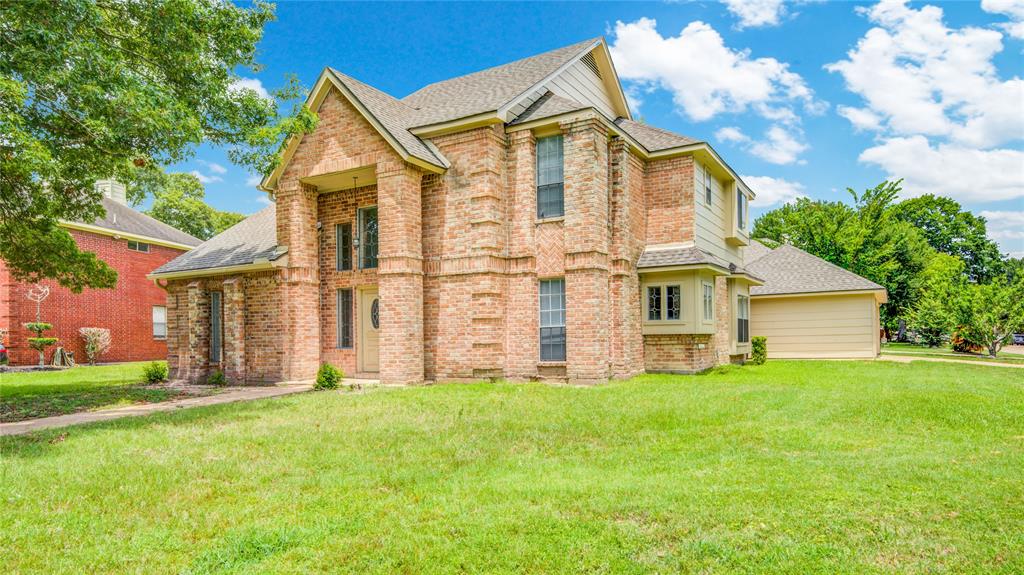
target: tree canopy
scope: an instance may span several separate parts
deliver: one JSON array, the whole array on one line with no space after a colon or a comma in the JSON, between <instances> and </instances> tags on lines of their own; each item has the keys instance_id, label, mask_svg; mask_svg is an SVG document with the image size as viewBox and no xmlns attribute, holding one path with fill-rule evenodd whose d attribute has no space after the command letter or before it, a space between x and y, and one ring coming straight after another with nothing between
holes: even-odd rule
<instances>
[{"instance_id":1,"label":"tree canopy","mask_svg":"<svg viewBox=\"0 0 1024 575\"><path fill-rule=\"evenodd\" d=\"M271 99L240 83L239 72L259 70L254 56L265 24L273 18L272 5L257 1L245 8L217 0L178 0L174 2L130 2L115 0L44 1L4 2L0 15L0 162L0 252L16 279L32 282L49 277L74 290L115 285L116 273L93 255L79 251L68 233L56 224L60 221L92 221L103 212L94 181L112 177L130 185L152 166L165 166L187 159L201 141L227 148L230 160L265 174L277 163L280 144L291 135L313 130L316 116L302 105L295 105L288 116L281 115L280 105L299 96L302 88L293 79Z\"/></svg>"},{"instance_id":2,"label":"tree canopy","mask_svg":"<svg viewBox=\"0 0 1024 575\"><path fill-rule=\"evenodd\" d=\"M147 176L143 184L129 188L129 194L135 204L150 195L153 199L152 207L145 213L155 218L200 239L206 240L223 231L244 219L244 215L234 212L217 210L206 203L204 187L196 176L186 173L168 173L159 172Z\"/></svg>"}]
</instances>

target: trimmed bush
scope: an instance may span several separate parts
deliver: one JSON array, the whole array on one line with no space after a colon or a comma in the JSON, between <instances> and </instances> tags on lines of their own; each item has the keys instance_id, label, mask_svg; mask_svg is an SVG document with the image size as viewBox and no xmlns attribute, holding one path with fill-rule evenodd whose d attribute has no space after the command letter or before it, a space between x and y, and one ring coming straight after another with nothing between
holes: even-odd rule
<instances>
[{"instance_id":1,"label":"trimmed bush","mask_svg":"<svg viewBox=\"0 0 1024 575\"><path fill-rule=\"evenodd\" d=\"M219 371L212 372L208 377L206 382L208 385L221 386L226 386L228 382L223 372L218 370Z\"/></svg>"},{"instance_id":2,"label":"trimmed bush","mask_svg":"<svg viewBox=\"0 0 1024 575\"><path fill-rule=\"evenodd\" d=\"M109 329L93 327L81 327L79 332L85 344L85 352L90 365L95 365L98 358L108 351L111 345L111 337Z\"/></svg>"},{"instance_id":3,"label":"trimmed bush","mask_svg":"<svg viewBox=\"0 0 1024 575\"><path fill-rule=\"evenodd\" d=\"M143 374L145 381L151 384L159 383L167 380L169 374L168 365L164 362L155 361L146 365L143 369Z\"/></svg>"},{"instance_id":4,"label":"trimmed bush","mask_svg":"<svg viewBox=\"0 0 1024 575\"><path fill-rule=\"evenodd\" d=\"M761 365L765 363L767 359L767 338L764 336L756 336L752 338L752 346L751 363L755 365Z\"/></svg>"},{"instance_id":5,"label":"trimmed bush","mask_svg":"<svg viewBox=\"0 0 1024 575\"><path fill-rule=\"evenodd\" d=\"M23 324L25 328L34 333L37 337L27 338L27 342L30 348L39 352L39 367L43 367L45 363L45 352L46 348L57 343L58 339L51 337L43 337L43 332L52 329L52 324L44 322L31 322Z\"/></svg>"},{"instance_id":6,"label":"trimmed bush","mask_svg":"<svg viewBox=\"0 0 1024 575\"><path fill-rule=\"evenodd\" d=\"M321 390L337 389L344 376L344 373L330 364L324 362L321 366L318 372L314 389Z\"/></svg>"}]
</instances>

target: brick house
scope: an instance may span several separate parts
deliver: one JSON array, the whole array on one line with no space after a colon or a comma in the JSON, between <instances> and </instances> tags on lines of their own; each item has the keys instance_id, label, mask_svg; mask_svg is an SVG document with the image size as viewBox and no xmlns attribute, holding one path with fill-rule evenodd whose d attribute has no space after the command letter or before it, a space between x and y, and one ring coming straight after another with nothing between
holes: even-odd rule
<instances>
[{"instance_id":1,"label":"brick house","mask_svg":"<svg viewBox=\"0 0 1024 575\"><path fill-rule=\"evenodd\" d=\"M114 289L86 289L77 295L51 281L40 282L51 289L49 295L40 305L40 318L54 327L44 335L59 338L58 344L48 349L49 354L58 346L74 352L77 360L85 361L84 344L77 330L82 327L100 327L110 329L112 338L111 348L101 359L106 362L154 360L166 357L166 292L145 276L152 271L202 242L198 239L133 209L126 204L124 185L104 180L96 184L104 193L102 203L107 215L91 223L61 222L61 226L68 230L80 250L92 252L119 273ZM22 324L36 320L36 303L26 298L26 292L35 285L16 281L0 259L0 326L9 330L6 342L11 365L33 365L38 363L38 353L27 346L26 338L34 336Z\"/></svg>"},{"instance_id":2,"label":"brick house","mask_svg":"<svg viewBox=\"0 0 1024 575\"><path fill-rule=\"evenodd\" d=\"M513 379L553 378L589 384L649 372L693 372L743 358L749 351L749 287L762 282L743 269L743 246L748 244L747 207L753 193L708 143L633 121L604 39L598 38L466 76L431 84L399 100L329 67L322 74L307 100L321 119L316 131L287 143L280 167L261 182L276 203L150 274L168 290L168 356L173 377L197 381L217 369L236 382L312 379L321 362L330 362L350 373L398 383L499 377Z\"/></svg>"}]
</instances>

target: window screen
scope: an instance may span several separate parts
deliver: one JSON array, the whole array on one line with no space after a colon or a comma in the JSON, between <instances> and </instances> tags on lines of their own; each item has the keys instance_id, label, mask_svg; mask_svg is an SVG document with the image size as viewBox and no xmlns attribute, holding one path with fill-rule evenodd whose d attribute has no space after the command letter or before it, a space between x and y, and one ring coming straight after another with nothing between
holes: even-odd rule
<instances>
[{"instance_id":1,"label":"window screen","mask_svg":"<svg viewBox=\"0 0 1024 575\"><path fill-rule=\"evenodd\" d=\"M541 361L566 361L566 341L565 318L566 313L565 286L564 279L555 279L551 280L541 280L540 285L540 341Z\"/></svg>"},{"instance_id":2,"label":"window screen","mask_svg":"<svg viewBox=\"0 0 1024 575\"><path fill-rule=\"evenodd\" d=\"M339 348L353 348L353 293L351 288L346 288L337 290L337 315L338 319L337 326L338 329L337 340Z\"/></svg>"},{"instance_id":3,"label":"window screen","mask_svg":"<svg viewBox=\"0 0 1024 575\"><path fill-rule=\"evenodd\" d=\"M536 147L537 164L536 168L537 178L537 218L559 217L564 215L563 137L559 135L537 139Z\"/></svg>"}]
</instances>

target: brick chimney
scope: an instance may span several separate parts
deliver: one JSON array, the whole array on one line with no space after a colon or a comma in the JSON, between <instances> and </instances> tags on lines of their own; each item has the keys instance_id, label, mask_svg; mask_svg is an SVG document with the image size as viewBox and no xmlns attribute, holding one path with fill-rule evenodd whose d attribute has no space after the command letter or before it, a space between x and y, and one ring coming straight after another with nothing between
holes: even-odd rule
<instances>
[{"instance_id":1,"label":"brick chimney","mask_svg":"<svg viewBox=\"0 0 1024 575\"><path fill-rule=\"evenodd\" d=\"M101 191L105 197L109 198L123 205L127 205L126 196L126 186L123 184L114 180L98 180L95 185L97 190Z\"/></svg>"}]
</instances>

